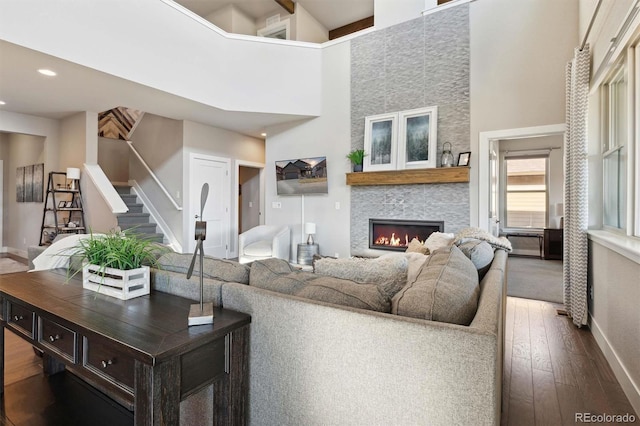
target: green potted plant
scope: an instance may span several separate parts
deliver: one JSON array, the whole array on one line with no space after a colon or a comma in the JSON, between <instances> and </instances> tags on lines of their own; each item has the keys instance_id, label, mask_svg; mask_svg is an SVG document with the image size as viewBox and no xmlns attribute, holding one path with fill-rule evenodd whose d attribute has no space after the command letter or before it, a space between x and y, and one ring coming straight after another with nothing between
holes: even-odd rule
<instances>
[{"instance_id":1,"label":"green potted plant","mask_svg":"<svg viewBox=\"0 0 640 426\"><path fill-rule=\"evenodd\" d=\"M353 172L362 172L363 168L363 162L364 158L367 154L365 153L364 149L355 149L347 154L347 158L350 160L353 165Z\"/></svg>"},{"instance_id":2,"label":"green potted plant","mask_svg":"<svg viewBox=\"0 0 640 426\"><path fill-rule=\"evenodd\" d=\"M88 238L81 239L76 246L70 249L69 256L73 259L82 261L83 287L124 300L148 294L150 290L150 274L149 267L157 265L157 258L164 252L169 250L142 236L131 231L123 232L117 232L113 231L107 234L95 234L91 232Z\"/></svg>"}]
</instances>

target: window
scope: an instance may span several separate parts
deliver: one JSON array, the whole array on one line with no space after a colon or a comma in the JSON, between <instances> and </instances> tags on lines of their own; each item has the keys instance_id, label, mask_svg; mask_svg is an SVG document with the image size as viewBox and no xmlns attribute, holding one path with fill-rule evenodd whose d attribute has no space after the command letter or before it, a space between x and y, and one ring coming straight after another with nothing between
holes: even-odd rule
<instances>
[{"instance_id":1,"label":"window","mask_svg":"<svg viewBox=\"0 0 640 426\"><path fill-rule=\"evenodd\" d=\"M546 227L548 204L547 184L548 156L519 156L505 158L506 184L506 228L528 228L541 229Z\"/></svg>"},{"instance_id":2,"label":"window","mask_svg":"<svg viewBox=\"0 0 640 426\"><path fill-rule=\"evenodd\" d=\"M603 86L604 115L602 152L603 150L603 224L608 227L622 230L626 230L626 222L627 210L626 206L627 158L628 111L627 78L626 68L623 63L618 65L612 75Z\"/></svg>"}]
</instances>

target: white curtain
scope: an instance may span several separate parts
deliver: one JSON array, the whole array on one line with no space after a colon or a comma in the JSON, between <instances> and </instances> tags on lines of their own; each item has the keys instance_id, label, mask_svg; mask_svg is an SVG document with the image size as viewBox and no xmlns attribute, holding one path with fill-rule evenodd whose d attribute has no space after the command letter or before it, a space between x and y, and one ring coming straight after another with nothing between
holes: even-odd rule
<instances>
[{"instance_id":1,"label":"white curtain","mask_svg":"<svg viewBox=\"0 0 640 426\"><path fill-rule=\"evenodd\" d=\"M588 207L587 125L588 98L590 70L590 57L589 46L585 45L583 49L575 48L574 59L568 63L566 70L566 118L565 151L564 230L564 260L563 269L564 303L567 313L578 327L587 324L588 311L587 296L588 248L587 232L588 218Z\"/></svg>"}]
</instances>

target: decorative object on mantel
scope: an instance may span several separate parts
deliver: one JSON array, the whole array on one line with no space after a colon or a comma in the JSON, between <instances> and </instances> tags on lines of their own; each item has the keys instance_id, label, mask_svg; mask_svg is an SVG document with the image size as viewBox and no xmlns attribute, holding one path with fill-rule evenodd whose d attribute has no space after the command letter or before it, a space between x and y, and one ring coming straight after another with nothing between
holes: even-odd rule
<instances>
[{"instance_id":1,"label":"decorative object on mantel","mask_svg":"<svg viewBox=\"0 0 640 426\"><path fill-rule=\"evenodd\" d=\"M460 167L468 166L469 164L471 152L462 152L459 154L457 166Z\"/></svg>"},{"instance_id":2,"label":"decorative object on mantel","mask_svg":"<svg viewBox=\"0 0 640 426\"><path fill-rule=\"evenodd\" d=\"M445 142L443 146L443 151L441 159L441 167L452 167L453 165L453 155L451 149L452 146L449 142Z\"/></svg>"},{"instance_id":3,"label":"decorative object on mantel","mask_svg":"<svg viewBox=\"0 0 640 426\"><path fill-rule=\"evenodd\" d=\"M189 326L208 324L213 324L213 303L204 303L203 299L204 295L204 282L203 284L204 274L203 269L204 255L203 242L206 238L206 221L200 220L195 222L195 238L197 243L191 263L187 273L187 279L191 278L193 271L196 257L199 253L199 265L200 303L191 305L188 321ZM208 183L204 183L201 192L201 207L199 219L203 219L203 213L209 191L209 187Z\"/></svg>"},{"instance_id":4,"label":"decorative object on mantel","mask_svg":"<svg viewBox=\"0 0 640 426\"><path fill-rule=\"evenodd\" d=\"M353 172L362 172L363 168L363 164L364 158L367 155L364 149L354 149L346 156L351 162L353 166Z\"/></svg>"},{"instance_id":5,"label":"decorative object on mantel","mask_svg":"<svg viewBox=\"0 0 640 426\"><path fill-rule=\"evenodd\" d=\"M80 179L80 170L79 168L75 168L69 167L66 171L66 180L70 180L70 184L69 189L72 190L77 190L76 181Z\"/></svg>"},{"instance_id":6,"label":"decorative object on mantel","mask_svg":"<svg viewBox=\"0 0 640 426\"><path fill-rule=\"evenodd\" d=\"M307 222L305 225L304 230L305 228L305 234L308 234L307 244L314 244L314 241L313 236L316 232L316 225L315 223Z\"/></svg>"},{"instance_id":7,"label":"decorative object on mantel","mask_svg":"<svg viewBox=\"0 0 640 426\"><path fill-rule=\"evenodd\" d=\"M83 277L83 287L110 296L125 300L149 294L150 290L150 278L149 265L154 267L157 258L162 249L151 241L140 237L136 234L121 232L112 232L104 235L95 235L91 233L87 238L79 239L76 246L70 248L64 255L71 257L80 257L85 264L82 269Z\"/></svg>"}]
</instances>

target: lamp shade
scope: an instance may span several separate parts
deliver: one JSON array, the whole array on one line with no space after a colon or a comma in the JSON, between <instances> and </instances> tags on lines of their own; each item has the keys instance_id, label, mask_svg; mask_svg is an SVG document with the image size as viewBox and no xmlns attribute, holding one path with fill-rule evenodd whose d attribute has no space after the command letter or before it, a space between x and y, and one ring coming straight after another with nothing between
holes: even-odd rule
<instances>
[{"instance_id":1,"label":"lamp shade","mask_svg":"<svg viewBox=\"0 0 640 426\"><path fill-rule=\"evenodd\" d=\"M304 227L305 233L306 234L315 234L316 232L316 224L314 223L307 222Z\"/></svg>"},{"instance_id":2,"label":"lamp shade","mask_svg":"<svg viewBox=\"0 0 640 426\"><path fill-rule=\"evenodd\" d=\"M68 179L80 179L80 169L78 168L67 168L66 173L67 180Z\"/></svg>"}]
</instances>

